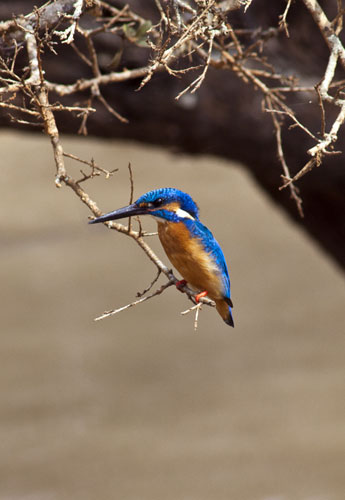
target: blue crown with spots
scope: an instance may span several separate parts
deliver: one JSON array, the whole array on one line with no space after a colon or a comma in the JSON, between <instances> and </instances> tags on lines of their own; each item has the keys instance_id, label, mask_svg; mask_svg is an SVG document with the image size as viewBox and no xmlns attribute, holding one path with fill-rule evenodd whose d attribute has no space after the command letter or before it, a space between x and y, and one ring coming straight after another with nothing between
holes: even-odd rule
<instances>
[{"instance_id":1,"label":"blue crown with spots","mask_svg":"<svg viewBox=\"0 0 345 500\"><path fill-rule=\"evenodd\" d=\"M152 206L162 207L162 208L170 203L177 202L180 208L185 211L189 213L194 219L199 220L199 211L198 207L189 194L186 193L174 188L162 188L150 191L141 196L134 204L139 205L143 203L152 204Z\"/></svg>"}]
</instances>

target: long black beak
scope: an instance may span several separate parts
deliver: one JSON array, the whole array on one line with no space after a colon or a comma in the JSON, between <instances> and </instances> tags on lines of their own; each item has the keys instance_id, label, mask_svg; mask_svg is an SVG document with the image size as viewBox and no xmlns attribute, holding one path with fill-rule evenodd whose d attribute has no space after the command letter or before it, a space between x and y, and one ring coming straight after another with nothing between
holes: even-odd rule
<instances>
[{"instance_id":1,"label":"long black beak","mask_svg":"<svg viewBox=\"0 0 345 500\"><path fill-rule=\"evenodd\" d=\"M138 215L144 215L148 213L147 208L145 207L140 207L135 204L131 205L127 206L114 211L103 215L90 221L89 220L89 224L103 223L104 222Z\"/></svg>"}]
</instances>

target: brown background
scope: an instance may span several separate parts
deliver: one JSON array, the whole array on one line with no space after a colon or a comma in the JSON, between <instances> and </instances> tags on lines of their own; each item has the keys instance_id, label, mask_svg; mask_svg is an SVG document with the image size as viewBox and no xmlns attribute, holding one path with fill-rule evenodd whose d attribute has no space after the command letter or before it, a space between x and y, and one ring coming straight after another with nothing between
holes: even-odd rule
<instances>
[{"instance_id":1,"label":"brown background","mask_svg":"<svg viewBox=\"0 0 345 500\"><path fill-rule=\"evenodd\" d=\"M67 187L57 191L53 183L54 166L49 142L43 137L0 132L1 153L1 245L0 444L0 499L236 500L344 500L345 494L345 291L343 275L314 244L266 199L239 166L210 158L179 157L131 143L104 142L87 139L64 139L65 149L110 168L121 168L110 180L96 179L87 187L105 212L128 203L129 187L127 164L130 160L135 174L135 196L155 187L174 186L189 192L200 205L202 221L209 226L221 243L230 268L236 329L226 327L213 309L203 309L197 334L193 330L193 317L179 315L189 305L184 296L171 288L158 298L99 323L92 319L104 310L126 304L150 282L156 270L131 240L104 227L87 226L87 210ZM154 229L154 222L145 219L145 227ZM151 243L163 258L158 242ZM75 177L80 167L74 164Z\"/></svg>"}]
</instances>

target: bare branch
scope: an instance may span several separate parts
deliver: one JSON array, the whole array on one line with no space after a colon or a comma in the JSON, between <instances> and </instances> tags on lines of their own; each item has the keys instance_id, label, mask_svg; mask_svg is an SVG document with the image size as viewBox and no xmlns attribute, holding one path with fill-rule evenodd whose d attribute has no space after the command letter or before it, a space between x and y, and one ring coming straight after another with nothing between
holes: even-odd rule
<instances>
[{"instance_id":1,"label":"bare branch","mask_svg":"<svg viewBox=\"0 0 345 500\"><path fill-rule=\"evenodd\" d=\"M73 42L77 23L82 13L84 0L75 0L73 6L75 11L70 15L66 14L64 18L68 18L72 19L72 23L68 28L63 31L59 32L60 31L54 31L60 38L62 43L69 44Z\"/></svg>"},{"instance_id":2,"label":"bare branch","mask_svg":"<svg viewBox=\"0 0 345 500\"><path fill-rule=\"evenodd\" d=\"M285 158L282 145L281 126L279 121L276 115L272 112L272 118L276 133L276 137L278 157L283 169L284 175L283 179L287 179L290 181L289 184L291 196L294 200L296 204L299 213L302 218L303 216L302 200L297 193L297 189L292 182L290 172L287 164ZM270 98L267 95L266 100L267 104L270 111L274 111L272 105Z\"/></svg>"},{"instance_id":3,"label":"bare branch","mask_svg":"<svg viewBox=\"0 0 345 500\"><path fill-rule=\"evenodd\" d=\"M131 205L133 202L134 189L133 176L131 165L130 161L128 164L129 175L130 181L130 197L129 204ZM129 233L131 230L131 222L132 218L130 217L129 216L128 229Z\"/></svg>"},{"instance_id":4,"label":"bare branch","mask_svg":"<svg viewBox=\"0 0 345 500\"><path fill-rule=\"evenodd\" d=\"M142 297L144 295L150 290L160 277L161 271L159 268L157 274L153 280L147 288L142 291L144 292L137 292L136 296L138 297ZM157 232L156 234L158 234Z\"/></svg>"},{"instance_id":5,"label":"bare branch","mask_svg":"<svg viewBox=\"0 0 345 500\"><path fill-rule=\"evenodd\" d=\"M199 312L200 312L202 307L202 303L199 303L195 305L186 310L181 312L181 315L185 315L193 311L195 311L194 326L194 330L197 331L198 324Z\"/></svg>"},{"instance_id":6,"label":"bare branch","mask_svg":"<svg viewBox=\"0 0 345 500\"><path fill-rule=\"evenodd\" d=\"M287 37L291 36L289 34L287 23L286 20L288 12L290 8L292 1L293 0L287 0L287 4L284 13L280 16L279 17L279 26L285 30L285 33Z\"/></svg>"},{"instance_id":7,"label":"bare branch","mask_svg":"<svg viewBox=\"0 0 345 500\"><path fill-rule=\"evenodd\" d=\"M173 283L169 281L168 282L164 284L158 289L156 291L149 295L144 296L137 300L120 308L108 311L106 311L101 315L95 318L95 321L98 321L116 314L137 305L150 299L158 295L159 295L169 287L173 285Z\"/></svg>"}]
</instances>

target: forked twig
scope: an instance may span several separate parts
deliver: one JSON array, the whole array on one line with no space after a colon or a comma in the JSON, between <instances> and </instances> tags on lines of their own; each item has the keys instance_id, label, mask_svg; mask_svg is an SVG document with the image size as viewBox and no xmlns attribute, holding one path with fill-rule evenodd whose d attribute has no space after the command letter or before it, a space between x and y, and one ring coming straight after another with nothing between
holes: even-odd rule
<instances>
[{"instance_id":1,"label":"forked twig","mask_svg":"<svg viewBox=\"0 0 345 500\"><path fill-rule=\"evenodd\" d=\"M194 324L194 331L197 331L198 325L199 312L201 311L202 303L200 302L186 310L181 312L181 315L185 315L193 311L195 311Z\"/></svg>"},{"instance_id":2,"label":"forked twig","mask_svg":"<svg viewBox=\"0 0 345 500\"><path fill-rule=\"evenodd\" d=\"M161 286L161 287L151 294L149 295L144 296L135 301L120 308L111 310L110 311L106 311L101 315L95 318L95 322L117 314L123 311L139 304L156 296L160 294L166 289L174 284L175 283L173 283L169 281Z\"/></svg>"},{"instance_id":3,"label":"forked twig","mask_svg":"<svg viewBox=\"0 0 345 500\"><path fill-rule=\"evenodd\" d=\"M293 0L287 0L287 4L285 9L282 15L279 16L279 26L285 30L285 33L287 37L291 36L289 34L287 23L286 20L288 12L290 8L292 1Z\"/></svg>"}]
</instances>

